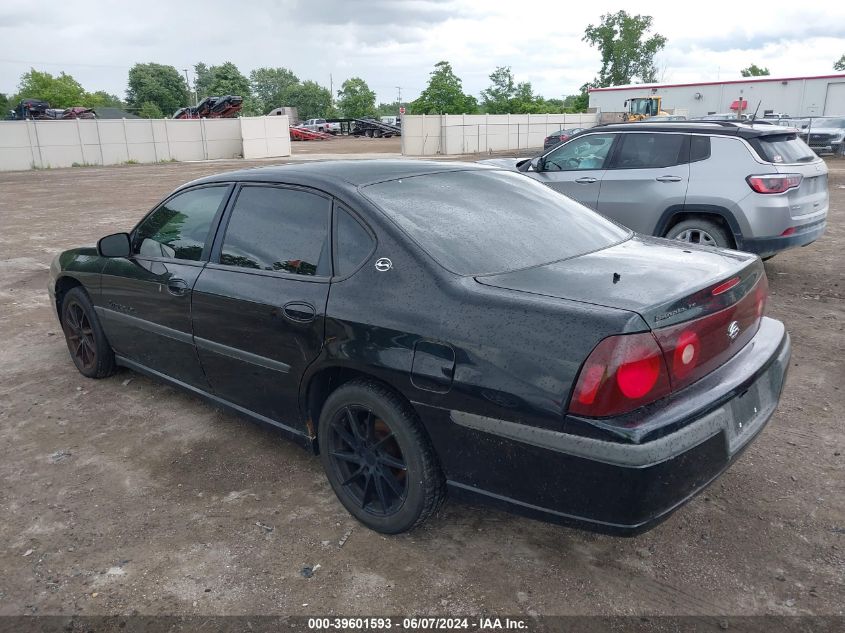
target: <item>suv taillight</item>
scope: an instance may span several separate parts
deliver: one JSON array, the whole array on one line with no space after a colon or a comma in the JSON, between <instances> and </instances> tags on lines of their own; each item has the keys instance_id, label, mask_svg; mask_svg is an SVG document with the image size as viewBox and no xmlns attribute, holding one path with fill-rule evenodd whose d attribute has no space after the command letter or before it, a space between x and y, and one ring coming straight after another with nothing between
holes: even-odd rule
<instances>
[{"instance_id":1,"label":"suv taillight","mask_svg":"<svg viewBox=\"0 0 845 633\"><path fill-rule=\"evenodd\" d=\"M763 274L741 300L727 307L702 317L649 332L612 336L602 340L589 355L579 374L569 406L569 413L589 417L609 417L624 414L660 399L691 384L724 363L745 345L757 332L764 311L768 287L766 278ZM710 295L716 298L736 285L733 278L712 288Z\"/></svg>"},{"instance_id":2,"label":"suv taillight","mask_svg":"<svg viewBox=\"0 0 845 633\"><path fill-rule=\"evenodd\" d=\"M767 194L776 194L783 193L791 189L799 187L803 178L801 174L768 174L766 175L756 175L748 176L746 180L753 190L758 193Z\"/></svg>"}]
</instances>

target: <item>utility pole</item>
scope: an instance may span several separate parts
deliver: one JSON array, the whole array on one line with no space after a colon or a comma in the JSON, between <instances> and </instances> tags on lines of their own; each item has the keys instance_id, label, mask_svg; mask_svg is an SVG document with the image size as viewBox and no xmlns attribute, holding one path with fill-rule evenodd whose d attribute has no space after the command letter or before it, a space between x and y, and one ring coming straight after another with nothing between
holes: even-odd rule
<instances>
[{"instance_id":1,"label":"utility pole","mask_svg":"<svg viewBox=\"0 0 845 633\"><path fill-rule=\"evenodd\" d=\"M397 111L398 113L398 108L402 106L401 97L401 86L396 86L398 92L397 101Z\"/></svg>"},{"instance_id":2,"label":"utility pole","mask_svg":"<svg viewBox=\"0 0 845 633\"><path fill-rule=\"evenodd\" d=\"M188 70L187 68L183 69L186 79L186 81L189 93L189 99L190 101L191 87L190 81L189 79ZM197 95L195 90L193 91L194 97L194 106L198 105L197 104Z\"/></svg>"}]
</instances>

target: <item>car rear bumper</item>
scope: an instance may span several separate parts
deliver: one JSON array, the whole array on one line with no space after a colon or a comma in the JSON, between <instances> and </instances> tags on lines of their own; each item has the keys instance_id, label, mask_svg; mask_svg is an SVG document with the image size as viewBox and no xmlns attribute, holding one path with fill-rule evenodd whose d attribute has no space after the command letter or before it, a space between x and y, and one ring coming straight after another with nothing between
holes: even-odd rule
<instances>
[{"instance_id":1,"label":"car rear bumper","mask_svg":"<svg viewBox=\"0 0 845 633\"><path fill-rule=\"evenodd\" d=\"M440 446L444 433L432 432L437 450L446 454L444 464L450 489L455 496L490 503L532 517L608 533L632 535L653 527L699 492L726 470L764 427L777 407L788 366L791 344L782 322L764 318L757 335L723 367L673 397L666 405L641 414L639 426L644 434L636 442L590 437L452 411L449 415L453 431L458 428L464 442L470 442L475 465L468 469L466 456L462 464L449 458L456 452Z\"/></svg>"},{"instance_id":2,"label":"car rear bumper","mask_svg":"<svg viewBox=\"0 0 845 633\"><path fill-rule=\"evenodd\" d=\"M760 238L746 238L742 240L741 250L757 254L763 257L767 257L787 249L809 245L821 237L826 229L826 217L818 221L797 227L795 233L788 236L784 236Z\"/></svg>"}]
</instances>

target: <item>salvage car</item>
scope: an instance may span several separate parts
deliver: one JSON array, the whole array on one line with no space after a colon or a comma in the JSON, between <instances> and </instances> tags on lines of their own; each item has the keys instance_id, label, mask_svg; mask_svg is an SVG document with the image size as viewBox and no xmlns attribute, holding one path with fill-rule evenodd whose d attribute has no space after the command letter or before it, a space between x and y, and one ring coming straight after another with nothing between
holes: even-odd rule
<instances>
[{"instance_id":1,"label":"salvage car","mask_svg":"<svg viewBox=\"0 0 845 633\"><path fill-rule=\"evenodd\" d=\"M640 236L522 174L473 164L374 160L327 162L243 170L202 178L176 189L129 230L59 254L50 267L49 294L76 368L88 378L105 378L121 366L146 374L283 433L320 456L327 478L342 504L364 525L384 533L399 533L418 525L437 510L445 496L483 501L542 519L618 534L633 534L655 525L718 477L763 429L778 404L790 355L790 340L782 322L764 316L768 282L760 259L750 254Z\"/></svg>"},{"instance_id":2,"label":"salvage car","mask_svg":"<svg viewBox=\"0 0 845 633\"><path fill-rule=\"evenodd\" d=\"M676 121L664 123L629 123L597 126L532 159L508 158L486 159L480 163L516 170L561 192L640 233L711 246L744 250L768 258L785 249L808 245L821 237L826 229L829 201L827 165L799 138L797 129L729 122Z\"/></svg>"},{"instance_id":3,"label":"salvage car","mask_svg":"<svg viewBox=\"0 0 845 633\"><path fill-rule=\"evenodd\" d=\"M545 137L543 145L544 149L549 149L558 145L574 136L582 131L582 128L571 128L569 129L564 129L558 130Z\"/></svg>"}]
</instances>

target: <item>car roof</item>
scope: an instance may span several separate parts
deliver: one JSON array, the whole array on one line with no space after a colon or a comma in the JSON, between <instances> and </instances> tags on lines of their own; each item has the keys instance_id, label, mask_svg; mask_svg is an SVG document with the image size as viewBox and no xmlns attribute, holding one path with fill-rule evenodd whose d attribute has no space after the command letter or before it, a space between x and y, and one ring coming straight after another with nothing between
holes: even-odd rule
<instances>
[{"instance_id":1,"label":"car roof","mask_svg":"<svg viewBox=\"0 0 845 633\"><path fill-rule=\"evenodd\" d=\"M440 161L392 159L366 159L362 160L331 160L251 168L221 173L196 180L188 184L192 185L216 182L273 182L309 185L336 185L340 181L356 187L395 179L454 171L483 170L497 169L494 167L473 163L454 161Z\"/></svg>"},{"instance_id":2,"label":"car roof","mask_svg":"<svg viewBox=\"0 0 845 633\"><path fill-rule=\"evenodd\" d=\"M652 132L659 131L706 134L726 136L738 136L744 138L751 138L775 134L784 134L784 129L766 125L759 127L754 127L748 124L728 121L702 121L688 120L686 121L647 122L637 122L606 124L591 128L587 131L597 130L608 131L647 131Z\"/></svg>"}]
</instances>

